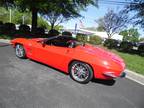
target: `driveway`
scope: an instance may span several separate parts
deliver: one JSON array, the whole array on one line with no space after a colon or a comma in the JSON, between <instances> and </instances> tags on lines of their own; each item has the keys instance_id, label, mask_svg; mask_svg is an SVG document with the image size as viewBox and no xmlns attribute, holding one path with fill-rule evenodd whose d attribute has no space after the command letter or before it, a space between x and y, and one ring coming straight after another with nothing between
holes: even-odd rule
<instances>
[{"instance_id":1,"label":"driveway","mask_svg":"<svg viewBox=\"0 0 144 108\"><path fill-rule=\"evenodd\" d=\"M61 72L50 67L34 61L27 59L20 59L16 57L14 53L14 49L10 46L4 43L0 43L0 108L144 108L144 86L125 78L123 79L118 79L115 81L110 81L94 80L87 84L81 84L74 82L76 81L71 80L69 76Z\"/></svg>"}]
</instances>

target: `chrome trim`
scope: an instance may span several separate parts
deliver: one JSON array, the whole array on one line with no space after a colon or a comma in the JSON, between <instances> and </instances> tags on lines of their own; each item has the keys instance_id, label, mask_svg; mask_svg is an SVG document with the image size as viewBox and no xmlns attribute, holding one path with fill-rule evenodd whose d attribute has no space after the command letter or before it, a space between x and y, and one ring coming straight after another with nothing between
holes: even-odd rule
<instances>
[{"instance_id":1,"label":"chrome trim","mask_svg":"<svg viewBox=\"0 0 144 108\"><path fill-rule=\"evenodd\" d=\"M118 77L114 75L114 72L106 72L102 74L104 74L104 75L109 77L116 78Z\"/></svg>"},{"instance_id":2,"label":"chrome trim","mask_svg":"<svg viewBox=\"0 0 144 108\"><path fill-rule=\"evenodd\" d=\"M103 73L105 76L113 78L118 78L118 76L114 75L114 72L107 72ZM122 72L119 77L122 78L124 78L126 75L126 73L124 72Z\"/></svg>"}]
</instances>

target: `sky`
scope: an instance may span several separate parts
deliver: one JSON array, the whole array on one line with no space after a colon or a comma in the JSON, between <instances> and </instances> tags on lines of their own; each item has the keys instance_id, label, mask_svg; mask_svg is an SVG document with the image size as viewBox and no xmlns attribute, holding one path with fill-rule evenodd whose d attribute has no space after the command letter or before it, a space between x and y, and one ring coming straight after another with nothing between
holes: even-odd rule
<instances>
[{"instance_id":1,"label":"sky","mask_svg":"<svg viewBox=\"0 0 144 108\"><path fill-rule=\"evenodd\" d=\"M72 19L67 22L65 22L61 25L63 25L65 29L72 28L74 29L75 28L75 24L77 24L78 28L81 27L81 26L83 23L84 27L96 27L97 25L98 24L94 21L97 20L102 17L107 13L107 11L111 9L115 11L116 12L122 10L124 7L124 5L117 3L113 3L113 1L116 2L129 2L126 0L99 0L98 7L91 6L91 5L87 7L86 11L83 11L79 13L83 16L82 18L78 18ZM135 27L139 29L140 35L144 34L143 33L143 31L137 27ZM81 25L80 20L82 23Z\"/></svg>"},{"instance_id":2,"label":"sky","mask_svg":"<svg viewBox=\"0 0 144 108\"><path fill-rule=\"evenodd\" d=\"M119 10L123 8L123 5L119 5L107 3L103 2L105 1L106 1L108 0L103 0L104 1L102 2L100 1L102 0L99 0L100 2L98 3L98 7L93 6L91 5L87 7L86 11L83 11L79 13L84 17L80 18L76 18L68 21L69 22L64 22L63 24L64 28L74 28L76 23L77 23L79 27L81 25L80 20L81 20L84 26L87 27L94 27L96 26L96 22L93 20L96 20L104 16L109 9L111 9L115 11ZM119 1L117 0L109 0L112 1ZM121 1L125 1L123 0L118 0Z\"/></svg>"}]
</instances>

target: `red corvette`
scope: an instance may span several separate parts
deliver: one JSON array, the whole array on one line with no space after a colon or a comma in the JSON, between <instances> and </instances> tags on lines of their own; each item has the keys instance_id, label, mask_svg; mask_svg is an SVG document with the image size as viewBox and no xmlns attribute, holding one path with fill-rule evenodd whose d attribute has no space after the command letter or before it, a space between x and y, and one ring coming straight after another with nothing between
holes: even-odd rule
<instances>
[{"instance_id":1,"label":"red corvette","mask_svg":"<svg viewBox=\"0 0 144 108\"><path fill-rule=\"evenodd\" d=\"M56 37L46 38L37 38L29 39L21 38L17 38L11 41L12 44L15 49L16 56L20 58L29 58L43 63L63 71L63 72L68 73L69 73L72 79L80 83L87 83L93 78L110 80L119 77L125 76L125 73L123 72L125 68L125 64L123 60L118 56L99 47L88 44L86 44L82 43L71 37L65 36L54 36Z\"/></svg>"}]
</instances>

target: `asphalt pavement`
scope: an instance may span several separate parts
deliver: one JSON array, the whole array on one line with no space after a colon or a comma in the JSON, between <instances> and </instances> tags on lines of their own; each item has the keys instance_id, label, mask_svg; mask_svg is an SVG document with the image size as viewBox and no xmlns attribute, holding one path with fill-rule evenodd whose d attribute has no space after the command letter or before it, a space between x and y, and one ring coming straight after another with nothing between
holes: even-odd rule
<instances>
[{"instance_id":1,"label":"asphalt pavement","mask_svg":"<svg viewBox=\"0 0 144 108\"><path fill-rule=\"evenodd\" d=\"M112 81L94 80L87 84L80 84L74 81L67 75L62 72L37 62L27 59L20 59L15 56L14 49L9 45L4 43L0 43L0 108L144 108L144 86L137 83L131 80L125 78L121 79L117 79L116 81Z\"/></svg>"}]
</instances>

